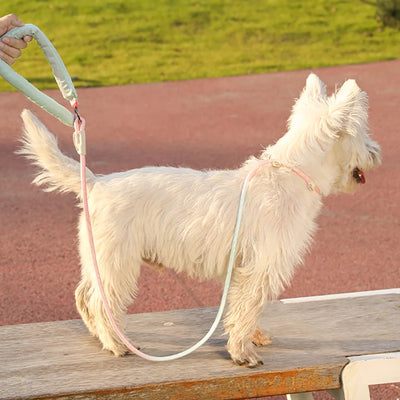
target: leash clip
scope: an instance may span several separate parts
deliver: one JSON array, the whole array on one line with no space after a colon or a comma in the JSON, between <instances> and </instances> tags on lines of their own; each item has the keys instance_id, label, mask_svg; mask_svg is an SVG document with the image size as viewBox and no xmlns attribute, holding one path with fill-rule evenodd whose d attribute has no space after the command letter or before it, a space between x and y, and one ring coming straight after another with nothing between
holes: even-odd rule
<instances>
[{"instance_id":1,"label":"leash clip","mask_svg":"<svg viewBox=\"0 0 400 400\"><path fill-rule=\"evenodd\" d=\"M77 120L80 122L82 121L81 117L80 116L78 108L75 108L74 111L76 115Z\"/></svg>"},{"instance_id":2,"label":"leash clip","mask_svg":"<svg viewBox=\"0 0 400 400\"><path fill-rule=\"evenodd\" d=\"M70 104L73 109L75 114L75 117L74 124L77 118L80 123L81 121L81 119L80 114L78 108L79 107L77 98L76 98L72 100L71 99ZM74 125L75 127L75 124Z\"/></svg>"},{"instance_id":3,"label":"leash clip","mask_svg":"<svg viewBox=\"0 0 400 400\"><path fill-rule=\"evenodd\" d=\"M75 130L73 134L73 142L76 150L79 155L86 155L86 148L85 125L85 119L80 116L78 108L78 101L76 98L70 101L70 103L75 113L74 126Z\"/></svg>"}]
</instances>

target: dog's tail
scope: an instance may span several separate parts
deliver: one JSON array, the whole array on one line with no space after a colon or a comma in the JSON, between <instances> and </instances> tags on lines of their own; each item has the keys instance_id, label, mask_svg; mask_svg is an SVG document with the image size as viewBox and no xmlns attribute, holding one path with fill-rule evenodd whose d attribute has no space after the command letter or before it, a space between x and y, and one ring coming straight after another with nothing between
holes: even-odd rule
<instances>
[{"instance_id":1,"label":"dog's tail","mask_svg":"<svg viewBox=\"0 0 400 400\"><path fill-rule=\"evenodd\" d=\"M21 115L24 123L24 133L21 140L22 146L16 153L26 156L29 159L40 169L33 182L38 186L45 185L45 191L51 191L58 190L62 192L75 192L80 198L80 167L79 162L66 156L59 150L56 139L38 119L29 110L24 110ZM88 188L95 182L95 176L91 171L86 169Z\"/></svg>"}]
</instances>

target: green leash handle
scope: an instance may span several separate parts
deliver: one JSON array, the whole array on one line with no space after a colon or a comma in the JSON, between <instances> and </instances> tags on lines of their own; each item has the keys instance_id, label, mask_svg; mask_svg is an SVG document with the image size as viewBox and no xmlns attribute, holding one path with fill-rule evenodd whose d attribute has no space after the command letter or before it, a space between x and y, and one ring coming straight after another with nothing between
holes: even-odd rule
<instances>
[{"instance_id":1,"label":"green leash handle","mask_svg":"<svg viewBox=\"0 0 400 400\"><path fill-rule=\"evenodd\" d=\"M0 41L7 36L21 40L25 36L31 36L37 41L52 68L55 79L64 98L72 103L77 99L77 95L71 79L62 60L53 45L40 29L34 25L30 24L25 24L24 26L15 28L0 37ZM0 75L13 86L24 94L32 101L60 120L63 124L73 127L75 118L74 114L50 97L41 92L37 88L24 78L13 70L6 62L0 59Z\"/></svg>"}]
</instances>

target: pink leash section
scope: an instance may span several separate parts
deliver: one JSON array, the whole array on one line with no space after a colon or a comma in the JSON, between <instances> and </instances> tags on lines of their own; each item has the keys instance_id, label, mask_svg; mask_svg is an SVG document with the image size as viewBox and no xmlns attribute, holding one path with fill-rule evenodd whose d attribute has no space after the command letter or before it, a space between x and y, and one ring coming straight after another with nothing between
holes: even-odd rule
<instances>
[{"instance_id":1,"label":"pink leash section","mask_svg":"<svg viewBox=\"0 0 400 400\"><path fill-rule=\"evenodd\" d=\"M158 357L151 356L144 353L131 344L125 336L120 330L114 319L107 297L105 293L98 265L92 229L87 196L86 173L86 160L85 127L86 123L84 118L81 118L77 112L77 117L75 120L74 125L75 131L73 135L73 140L77 151L80 156L81 192L86 225L90 246L93 265L99 290L107 316L116 334L129 350L135 354L149 361L160 361ZM75 107L76 113L77 111L78 103L76 102Z\"/></svg>"},{"instance_id":2,"label":"pink leash section","mask_svg":"<svg viewBox=\"0 0 400 400\"><path fill-rule=\"evenodd\" d=\"M86 157L85 134L85 120L79 116L76 103L75 110L77 117L74 124L75 130L73 138L76 149L80 157L81 189L82 199L88 236L91 250L92 260L98 286L105 310L108 318L115 332L124 345L133 353L149 361L171 361L185 356L196 350L206 342L215 331L221 319L226 304L228 291L233 270L239 231L245 202L245 198L248 184L258 170L265 166L269 165L275 168L280 168L285 166L274 160L262 160L250 171L246 177L242 187L231 249L222 297L218 311L214 321L209 330L203 338L191 347L181 352L167 356L153 356L142 352L130 343L130 342L119 328L113 316L103 285L98 265L87 197L86 172ZM319 189L305 173L298 169L293 167L286 167L292 171L305 181L307 188L315 193L320 194Z\"/></svg>"}]
</instances>

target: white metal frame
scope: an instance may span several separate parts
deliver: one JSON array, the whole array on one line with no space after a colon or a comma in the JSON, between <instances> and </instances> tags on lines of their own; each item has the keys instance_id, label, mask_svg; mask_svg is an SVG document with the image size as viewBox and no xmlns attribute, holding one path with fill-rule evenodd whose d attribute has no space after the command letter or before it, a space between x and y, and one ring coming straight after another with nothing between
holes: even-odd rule
<instances>
[{"instance_id":1,"label":"white metal frame","mask_svg":"<svg viewBox=\"0 0 400 400\"><path fill-rule=\"evenodd\" d=\"M387 289L367 291L354 292L346 293L332 294L316 296L304 297L293 298L287 299L281 299L280 302L284 304L300 303L307 302L311 302L342 299L353 298L372 296L379 295L396 294L400 294L400 288L394 288L392 289Z\"/></svg>"},{"instance_id":2,"label":"white metal frame","mask_svg":"<svg viewBox=\"0 0 400 400\"><path fill-rule=\"evenodd\" d=\"M328 391L336 400L370 400L369 385L400 382L400 351L397 352L348 357L349 362L343 369L341 378L342 382L342 388ZM359 292L306 297L287 299L282 299L281 303L286 304L330 300L361 297L390 294L400 294L400 288L391 289ZM307 393L287 394L287 400L314 400L312 392Z\"/></svg>"},{"instance_id":3,"label":"white metal frame","mask_svg":"<svg viewBox=\"0 0 400 400\"><path fill-rule=\"evenodd\" d=\"M350 363L342 370L342 388L345 400L370 400L369 385L382 384L400 382L400 352L388 353L354 357L349 357Z\"/></svg>"}]
</instances>

